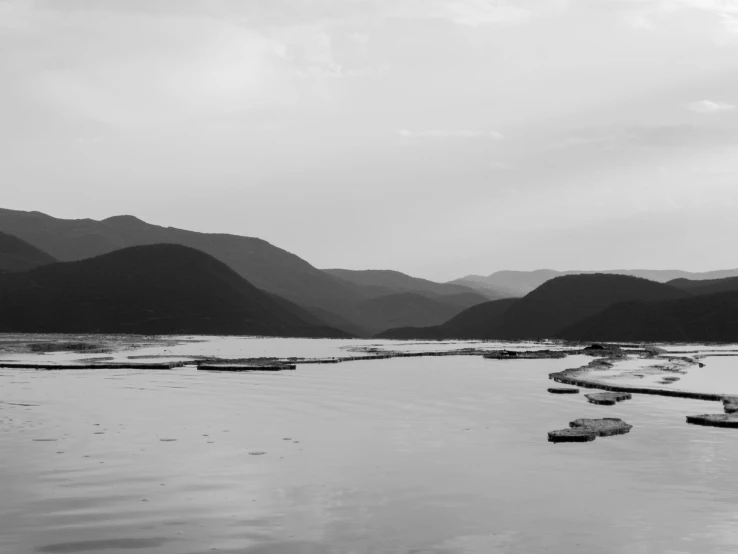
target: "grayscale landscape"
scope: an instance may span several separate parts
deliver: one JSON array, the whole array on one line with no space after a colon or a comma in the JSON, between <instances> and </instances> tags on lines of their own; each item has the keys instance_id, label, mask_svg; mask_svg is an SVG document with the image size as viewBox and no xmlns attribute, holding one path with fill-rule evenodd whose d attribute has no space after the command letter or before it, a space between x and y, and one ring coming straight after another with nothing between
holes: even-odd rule
<instances>
[{"instance_id":1,"label":"grayscale landscape","mask_svg":"<svg viewBox=\"0 0 738 554\"><path fill-rule=\"evenodd\" d=\"M0 0L0 554L726 554L738 551L738 261L732 242L738 230L738 2L703 0Z\"/></svg>"}]
</instances>

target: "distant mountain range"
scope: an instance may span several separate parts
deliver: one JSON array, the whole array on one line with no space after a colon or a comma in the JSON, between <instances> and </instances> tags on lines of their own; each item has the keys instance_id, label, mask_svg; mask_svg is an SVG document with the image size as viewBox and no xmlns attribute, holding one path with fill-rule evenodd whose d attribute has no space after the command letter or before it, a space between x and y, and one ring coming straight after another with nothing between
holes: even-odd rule
<instances>
[{"instance_id":1,"label":"distant mountain range","mask_svg":"<svg viewBox=\"0 0 738 554\"><path fill-rule=\"evenodd\" d=\"M489 295L479 293L467 287L434 283L392 271L368 272L352 271L340 276L316 268L304 260L261 239L225 234L210 234L148 224L132 216L118 216L99 221L90 219L72 220L58 219L39 212L28 212L0 209L0 231L11 234L62 261L77 261L112 252L126 247L166 243L182 245L197 249L218 259L255 286L298 304L329 324L355 335L370 335L404 321L429 325L438 323L437 313L449 314L448 304L458 305L458 309L451 316L475 302L488 301ZM392 307L392 297L383 301L381 310L366 309L365 301L400 292L408 292L426 295L428 300L419 312L409 319L403 319L408 309L406 299L399 298L397 307ZM444 296L454 296L467 293L467 301L443 300ZM363 283L363 273L371 274L371 283ZM435 309L427 305L437 301ZM422 319L424 313L429 315L429 319Z\"/></svg>"},{"instance_id":2,"label":"distant mountain range","mask_svg":"<svg viewBox=\"0 0 738 554\"><path fill-rule=\"evenodd\" d=\"M344 337L348 335L325 324L298 306L257 289L223 263L200 251L179 245L162 244L127 248L81 261L50 264L25 272L0 275L0 331L7 332L218 334L261 335L308 337Z\"/></svg>"},{"instance_id":3,"label":"distant mountain range","mask_svg":"<svg viewBox=\"0 0 738 554\"><path fill-rule=\"evenodd\" d=\"M731 277L719 280L695 281L680 279L665 284L630 276L607 274L580 274L557 277L546 282L522 298L493 301L469 308L441 325L417 328L407 327L388 330L378 335L383 338L406 339L516 339L557 338L582 341L738 341L738 279Z\"/></svg>"},{"instance_id":4,"label":"distant mountain range","mask_svg":"<svg viewBox=\"0 0 738 554\"><path fill-rule=\"evenodd\" d=\"M479 304L463 311L447 321L437 326L417 327L408 326L387 330L378 334L376 338L384 338L406 340L418 339L427 340L461 339L476 340L489 340L498 339L502 336L503 316L519 299L515 298L508 298Z\"/></svg>"},{"instance_id":5,"label":"distant mountain range","mask_svg":"<svg viewBox=\"0 0 738 554\"><path fill-rule=\"evenodd\" d=\"M696 280L712 280L738 276L738 269L734 269L705 272L690 272L679 270L649 270L637 269L633 270L623 269L593 271L589 270L581 270L559 271L547 269L530 271L498 271L488 276L470 275L450 282L450 283L469 287L479 291L509 297L523 296L532 291L547 281L560 276L599 273L608 274L629 275L663 283L677 279Z\"/></svg>"},{"instance_id":6,"label":"distant mountain range","mask_svg":"<svg viewBox=\"0 0 738 554\"><path fill-rule=\"evenodd\" d=\"M370 336L410 339L513 339L564 338L574 340L738 340L733 295L738 294L738 270L691 273L683 271L613 270L607 272L538 270L529 272L501 271L487 277L470 276L447 283L439 283L388 270L318 269L299 257L257 238L201 233L148 224L132 216L117 216L102 221L57 219L44 214L0 209L0 331L246 334L313 337Z\"/></svg>"}]
</instances>

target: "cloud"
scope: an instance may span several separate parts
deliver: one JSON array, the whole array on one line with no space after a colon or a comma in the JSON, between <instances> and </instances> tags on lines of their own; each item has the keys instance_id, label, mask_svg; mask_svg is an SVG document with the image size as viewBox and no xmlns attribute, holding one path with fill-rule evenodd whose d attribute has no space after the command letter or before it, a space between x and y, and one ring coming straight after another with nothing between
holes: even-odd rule
<instances>
[{"instance_id":1,"label":"cloud","mask_svg":"<svg viewBox=\"0 0 738 554\"><path fill-rule=\"evenodd\" d=\"M459 25L474 27L490 24L506 24L522 22L530 19L568 6L568 0L529 0L525 1L493 0L392 0L393 7L389 13L391 17L442 19Z\"/></svg>"},{"instance_id":2,"label":"cloud","mask_svg":"<svg viewBox=\"0 0 738 554\"><path fill-rule=\"evenodd\" d=\"M701 101L693 102L688 105L689 109L695 112L703 114L713 114L727 111L731 111L735 109L734 105L723 102L716 102L708 100L703 100Z\"/></svg>"},{"instance_id":3,"label":"cloud","mask_svg":"<svg viewBox=\"0 0 738 554\"><path fill-rule=\"evenodd\" d=\"M321 102L331 97L330 83L336 79L366 76L374 69L359 58L341 57L328 28L317 20L269 25L242 16L220 17L215 13L202 13L208 3L194 1L166 4L170 10L162 12L164 3L75 0L44 1L0 0L0 76L12 70L6 77L22 98L56 114L65 121L87 120L119 128L147 127L187 122L193 119L216 117L273 106L284 107Z\"/></svg>"},{"instance_id":4,"label":"cloud","mask_svg":"<svg viewBox=\"0 0 738 554\"><path fill-rule=\"evenodd\" d=\"M655 29L657 20L688 10L710 14L716 17L718 28L723 37L715 36L718 42L726 42L725 36L738 35L738 3L733 0L620 0L621 4L628 7L629 11L627 18L631 25L637 28L648 30Z\"/></svg>"},{"instance_id":5,"label":"cloud","mask_svg":"<svg viewBox=\"0 0 738 554\"><path fill-rule=\"evenodd\" d=\"M496 131L475 130L471 129L450 130L434 129L423 131L413 131L406 129L397 129L396 134L405 139L435 139L439 140L448 139L482 139L501 140L504 136Z\"/></svg>"},{"instance_id":6,"label":"cloud","mask_svg":"<svg viewBox=\"0 0 738 554\"><path fill-rule=\"evenodd\" d=\"M558 142L552 144L551 149L582 148L594 148L606 150L611 150L629 148L684 148L688 149L732 145L738 144L738 128L688 125L645 125L641 126L619 126L586 128L571 130Z\"/></svg>"}]
</instances>

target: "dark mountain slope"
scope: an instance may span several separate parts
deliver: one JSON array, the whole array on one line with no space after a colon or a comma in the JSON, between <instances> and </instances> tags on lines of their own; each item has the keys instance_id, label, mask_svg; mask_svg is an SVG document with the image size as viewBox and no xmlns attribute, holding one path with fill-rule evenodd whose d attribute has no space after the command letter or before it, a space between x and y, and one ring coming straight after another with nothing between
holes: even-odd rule
<instances>
[{"instance_id":1,"label":"dark mountain slope","mask_svg":"<svg viewBox=\"0 0 738 554\"><path fill-rule=\"evenodd\" d=\"M255 286L306 306L314 305L329 310L368 298L359 288L325 273L300 258L261 239L225 234L208 234L148 224L132 216L118 216L99 221L89 219L75 220L58 219L41 213L0 209L0 230L13 234L63 261L73 261L89 258L131 246L165 243L185 245L209 254L227 265Z\"/></svg>"},{"instance_id":2,"label":"dark mountain slope","mask_svg":"<svg viewBox=\"0 0 738 554\"><path fill-rule=\"evenodd\" d=\"M723 292L738 291L738 277L728 277L728 278L704 280L676 279L668 282L668 284L675 287L689 292L694 295L708 295Z\"/></svg>"},{"instance_id":3,"label":"dark mountain slope","mask_svg":"<svg viewBox=\"0 0 738 554\"><path fill-rule=\"evenodd\" d=\"M0 232L0 271L7 272L25 271L40 266L56 262L53 257L28 243L13 235Z\"/></svg>"},{"instance_id":4,"label":"dark mountain slope","mask_svg":"<svg viewBox=\"0 0 738 554\"><path fill-rule=\"evenodd\" d=\"M593 316L585 319L561 331L558 336L569 340L680 342L738 342L738 292L734 291L704 296L697 296L674 300L667 300L656 302L630 302L616 304Z\"/></svg>"},{"instance_id":5,"label":"dark mountain slope","mask_svg":"<svg viewBox=\"0 0 738 554\"><path fill-rule=\"evenodd\" d=\"M640 300L661 300L681 298L690 294L667 285L635 277L610 274L587 274L557 277L543 284L513 305L505 315L500 338L518 339L527 338L555 338L559 331L616 303Z\"/></svg>"},{"instance_id":6,"label":"dark mountain slope","mask_svg":"<svg viewBox=\"0 0 738 554\"><path fill-rule=\"evenodd\" d=\"M391 329L378 334L377 338L402 339L476 339L481 340L497 338L500 334L504 315L519 299L509 298L479 304L467 309L440 325L427 327L408 327Z\"/></svg>"},{"instance_id":7,"label":"dark mountain slope","mask_svg":"<svg viewBox=\"0 0 738 554\"><path fill-rule=\"evenodd\" d=\"M221 262L197 250L179 245L163 244L128 248L82 261L52 264L25 272L0 276L0 330L19 332L85 332L185 334L244 334L283 336L345 336L342 332L323 325L311 315L310 322L302 318L302 309L262 292Z\"/></svg>"}]
</instances>

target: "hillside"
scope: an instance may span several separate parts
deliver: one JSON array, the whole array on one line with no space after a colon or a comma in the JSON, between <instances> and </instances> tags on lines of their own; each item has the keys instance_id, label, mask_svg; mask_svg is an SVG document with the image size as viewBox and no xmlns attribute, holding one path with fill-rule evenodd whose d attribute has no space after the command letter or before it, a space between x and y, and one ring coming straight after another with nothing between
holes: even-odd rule
<instances>
[{"instance_id":1,"label":"hillside","mask_svg":"<svg viewBox=\"0 0 738 554\"><path fill-rule=\"evenodd\" d=\"M464 285L479 291L489 290L494 291L506 296L522 296L534 290L547 281L559 276L593 274L597 273L623 275L638 277L662 283L666 283L675 279L690 280L707 280L738 276L738 269L721 270L706 272L690 272L679 270L616 269L595 271L591 270L580 270L558 271L546 269L531 271L498 271L488 276L470 275L450 282L457 284Z\"/></svg>"},{"instance_id":2,"label":"hillside","mask_svg":"<svg viewBox=\"0 0 738 554\"><path fill-rule=\"evenodd\" d=\"M655 302L631 302L616 304L597 314L565 329L559 333L559 337L571 340L579 340L673 342L738 342L738 291Z\"/></svg>"},{"instance_id":3,"label":"hillside","mask_svg":"<svg viewBox=\"0 0 738 554\"><path fill-rule=\"evenodd\" d=\"M317 318L352 334L364 336L393 325L388 321L378 322L374 315L363 318L364 310L358 307L365 300L402 292L422 293L431 296L449 296L448 302L462 309L490 298L465 287L440 284L390 271L350 272L334 270L340 277L316 268L304 260L261 239L227 234L202 233L149 224L132 216L118 216L99 221L90 219L72 220L59 219L41 213L0 209L0 229L17 236L63 261L78 261L128 247L156 244L179 244L205 252L227 265L242 277L260 289L289 300L310 311ZM438 322L435 318L423 320L423 314L431 313L420 305L416 320L428 325Z\"/></svg>"},{"instance_id":4,"label":"hillside","mask_svg":"<svg viewBox=\"0 0 738 554\"><path fill-rule=\"evenodd\" d=\"M15 236L6 233L0 232L0 272L10 272L25 271L37 267L56 262L53 257L28 243Z\"/></svg>"},{"instance_id":5,"label":"hillside","mask_svg":"<svg viewBox=\"0 0 738 554\"><path fill-rule=\"evenodd\" d=\"M255 286L308 307L315 305L327 310L339 309L347 303L354 303L369 297L356 287L321 271L300 258L261 239L227 234L201 233L146 223L132 216L118 216L99 221L90 219L72 220L59 219L41 213L0 209L0 230L17 236L62 261L75 261L97 256L127 247L162 243L188 246L206 253L224 263Z\"/></svg>"},{"instance_id":6,"label":"hillside","mask_svg":"<svg viewBox=\"0 0 738 554\"><path fill-rule=\"evenodd\" d=\"M490 299L488 294L482 295L470 287L451 283L439 283L425 279L412 277L399 271L387 270L364 270L324 269L325 272L356 285L363 287L366 291L371 291L378 296L400 293L418 293L433 296L445 296L465 294L479 296L478 303Z\"/></svg>"},{"instance_id":7,"label":"hillside","mask_svg":"<svg viewBox=\"0 0 738 554\"><path fill-rule=\"evenodd\" d=\"M197 250L179 245L162 244L127 248L83 261L50 264L25 272L0 276L0 330L6 332L81 332L180 334L229 334L319 337L338 337L346 334L325 325L299 307L261 291L218 260Z\"/></svg>"},{"instance_id":8,"label":"hillside","mask_svg":"<svg viewBox=\"0 0 738 554\"><path fill-rule=\"evenodd\" d=\"M668 282L668 284L675 287L689 292L694 295L708 295L723 292L738 291L738 277L726 277L728 278L703 280L677 279Z\"/></svg>"},{"instance_id":9,"label":"hillside","mask_svg":"<svg viewBox=\"0 0 738 554\"><path fill-rule=\"evenodd\" d=\"M610 274L584 274L557 277L543 284L513 305L505 315L500 338L516 339L523 338L555 338L558 332L575 323L617 303L638 300L660 300L681 298L690 294L670 286L636 277Z\"/></svg>"},{"instance_id":10,"label":"hillside","mask_svg":"<svg viewBox=\"0 0 738 554\"><path fill-rule=\"evenodd\" d=\"M391 329L378 334L376 338L399 339L426 339L430 340L453 339L475 339L479 340L494 339L500 335L504 315L519 299L509 298L479 304L465 310L449 320L437 326L423 327L405 327Z\"/></svg>"},{"instance_id":11,"label":"hillside","mask_svg":"<svg viewBox=\"0 0 738 554\"><path fill-rule=\"evenodd\" d=\"M668 285L628 276L605 274L578 275L560 276L546 282L521 299L508 299L481 304L468 309L441 325L425 329L411 328L392 329L377 335L383 338L437 338L518 339L555 338L560 331L617 303L636 300L658 300L682 298L692 295Z\"/></svg>"}]
</instances>

